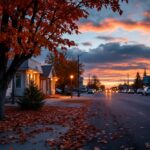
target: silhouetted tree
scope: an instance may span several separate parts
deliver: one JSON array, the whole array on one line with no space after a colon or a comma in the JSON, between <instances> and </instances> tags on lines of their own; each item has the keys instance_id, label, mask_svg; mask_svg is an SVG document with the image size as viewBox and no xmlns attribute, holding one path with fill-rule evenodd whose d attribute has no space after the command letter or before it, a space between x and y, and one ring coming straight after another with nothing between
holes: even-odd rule
<instances>
[{"instance_id":1,"label":"silhouetted tree","mask_svg":"<svg viewBox=\"0 0 150 150\"><path fill-rule=\"evenodd\" d=\"M97 77L97 76L94 75L91 80L90 82L92 83L88 83L88 88L92 88L98 90L99 89L101 85L100 81Z\"/></svg>"},{"instance_id":2,"label":"silhouetted tree","mask_svg":"<svg viewBox=\"0 0 150 150\"><path fill-rule=\"evenodd\" d=\"M144 70L143 79L146 75L147 77L146 67Z\"/></svg>"},{"instance_id":3,"label":"silhouetted tree","mask_svg":"<svg viewBox=\"0 0 150 150\"><path fill-rule=\"evenodd\" d=\"M142 80L140 76L139 72L137 72L135 81L134 82L133 86L135 89L142 88L143 87Z\"/></svg>"},{"instance_id":4,"label":"silhouetted tree","mask_svg":"<svg viewBox=\"0 0 150 150\"><path fill-rule=\"evenodd\" d=\"M103 90L101 91L105 91L105 85L100 85L100 88Z\"/></svg>"}]
</instances>

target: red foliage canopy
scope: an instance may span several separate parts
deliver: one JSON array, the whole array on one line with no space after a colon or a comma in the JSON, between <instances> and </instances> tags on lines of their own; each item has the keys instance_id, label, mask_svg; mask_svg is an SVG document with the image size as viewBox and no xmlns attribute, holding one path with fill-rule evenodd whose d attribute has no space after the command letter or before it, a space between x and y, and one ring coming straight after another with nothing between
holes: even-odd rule
<instances>
[{"instance_id":1,"label":"red foliage canopy","mask_svg":"<svg viewBox=\"0 0 150 150\"><path fill-rule=\"evenodd\" d=\"M115 12L122 13L119 2L124 1L128 2L126 0L0 0L0 119L4 119L4 102L7 88L9 83L12 79L14 75L22 63L33 56L36 56L40 54L42 48L47 48L55 54L57 54L57 48L65 49L66 46L71 46L75 44L74 42L64 38L63 35L66 34L78 33L78 26L77 22L81 18L86 18L88 15L88 9L96 8L97 10L101 10L102 7L111 8ZM12 60L10 64L8 63L9 56Z\"/></svg>"},{"instance_id":2,"label":"red foliage canopy","mask_svg":"<svg viewBox=\"0 0 150 150\"><path fill-rule=\"evenodd\" d=\"M0 44L4 44L5 48L1 49L0 53L8 54L13 57L16 55L26 54L25 55L31 54L34 55L39 55L42 47L48 48L51 51L56 52L56 48L59 46L64 49L66 45L67 46L71 46L76 44L68 39L64 39L62 35L67 34L78 33L78 27L77 22L81 17L87 18L88 14L87 8L95 8L100 11L102 7L109 7L115 12L119 12L121 15L122 11L119 6L120 1L128 1L126 0L24 0L26 1L18 0L1 0L0 3Z\"/></svg>"}]
</instances>

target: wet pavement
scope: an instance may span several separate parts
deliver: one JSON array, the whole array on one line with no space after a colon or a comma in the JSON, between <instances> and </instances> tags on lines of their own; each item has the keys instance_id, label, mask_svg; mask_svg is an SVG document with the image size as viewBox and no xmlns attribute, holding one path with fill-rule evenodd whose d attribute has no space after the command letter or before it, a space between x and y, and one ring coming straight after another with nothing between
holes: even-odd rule
<instances>
[{"instance_id":1,"label":"wet pavement","mask_svg":"<svg viewBox=\"0 0 150 150\"><path fill-rule=\"evenodd\" d=\"M114 93L107 93L105 94L97 94L93 96L93 101L94 101L93 105L90 110L89 115L93 113L95 113L96 114L91 117L89 117L89 122L94 125L101 130L100 136L89 143L83 149L90 150L94 149L94 147L103 150L117 150L121 149L126 150L134 149L139 150L149 150L150 148L150 97L143 96L141 95Z\"/></svg>"}]
</instances>

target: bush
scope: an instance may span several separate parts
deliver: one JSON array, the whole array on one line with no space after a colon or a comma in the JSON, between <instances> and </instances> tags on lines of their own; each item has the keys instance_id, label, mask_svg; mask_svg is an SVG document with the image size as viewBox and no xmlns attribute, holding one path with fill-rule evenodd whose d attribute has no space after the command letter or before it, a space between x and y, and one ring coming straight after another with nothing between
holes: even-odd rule
<instances>
[{"instance_id":1,"label":"bush","mask_svg":"<svg viewBox=\"0 0 150 150\"><path fill-rule=\"evenodd\" d=\"M21 108L21 109L30 110L37 110L41 108L44 104L44 95L38 88L34 82L31 82L28 88L25 89L24 95L21 99L20 97L17 102Z\"/></svg>"}]
</instances>

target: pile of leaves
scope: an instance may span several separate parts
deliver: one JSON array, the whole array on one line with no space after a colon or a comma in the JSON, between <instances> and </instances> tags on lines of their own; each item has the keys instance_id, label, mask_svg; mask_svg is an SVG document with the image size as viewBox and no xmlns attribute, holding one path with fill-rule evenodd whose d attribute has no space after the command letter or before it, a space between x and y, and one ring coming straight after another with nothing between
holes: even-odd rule
<instances>
[{"instance_id":1,"label":"pile of leaves","mask_svg":"<svg viewBox=\"0 0 150 150\"><path fill-rule=\"evenodd\" d=\"M62 148L63 149L67 149L78 148L82 146L94 138L95 138L96 134L99 131L93 126L89 125L86 121L86 116L90 102L86 101L83 106L84 107L76 108L59 107L55 106L45 106L39 111L20 111L15 108L9 107L6 108L7 115L5 120L0 123L0 132L3 133L15 132L17 136L11 136L13 135L5 136L0 136L0 144L17 143L25 143L29 139L42 132L50 132L54 129L46 127L48 125L53 125L51 124L60 125L65 127L69 127L69 129L67 133L63 135L60 134L60 135L59 139L43 139L45 140L45 144L46 146ZM35 129L27 133L24 129L25 128L35 126L37 125L41 125L44 127L41 129Z\"/></svg>"}]
</instances>

